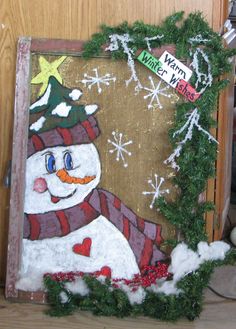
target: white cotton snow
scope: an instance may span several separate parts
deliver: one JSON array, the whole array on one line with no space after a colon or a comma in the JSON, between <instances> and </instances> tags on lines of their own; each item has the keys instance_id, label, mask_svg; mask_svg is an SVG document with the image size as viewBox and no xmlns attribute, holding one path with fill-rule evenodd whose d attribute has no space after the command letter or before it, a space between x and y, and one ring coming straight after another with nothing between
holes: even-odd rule
<instances>
[{"instance_id":1,"label":"white cotton snow","mask_svg":"<svg viewBox=\"0 0 236 329\"><path fill-rule=\"evenodd\" d=\"M64 102L62 103L61 103L54 108L56 109L53 109L52 114L53 115L57 115L61 117L68 117L70 111L72 107L73 106L67 106L65 102Z\"/></svg>"},{"instance_id":2,"label":"white cotton snow","mask_svg":"<svg viewBox=\"0 0 236 329\"><path fill-rule=\"evenodd\" d=\"M83 278L80 277L75 280L76 281L71 282L67 282L65 285L65 288L72 292L74 294L78 294L82 296L85 296L89 294L89 289L87 285L83 279Z\"/></svg>"},{"instance_id":3,"label":"white cotton snow","mask_svg":"<svg viewBox=\"0 0 236 329\"><path fill-rule=\"evenodd\" d=\"M212 260L210 261L217 260L222 260L225 258L225 254L229 251L230 247L228 244L221 241L217 241L210 243L210 245L207 244L207 242L200 242L198 245L198 253L202 261L207 261Z\"/></svg>"},{"instance_id":4,"label":"white cotton snow","mask_svg":"<svg viewBox=\"0 0 236 329\"><path fill-rule=\"evenodd\" d=\"M70 92L69 96L73 101L80 100L78 99L82 96L83 92L82 94L81 90L77 89L73 89L71 93Z\"/></svg>"},{"instance_id":5,"label":"white cotton snow","mask_svg":"<svg viewBox=\"0 0 236 329\"><path fill-rule=\"evenodd\" d=\"M136 291L132 291L132 288L123 283L120 283L119 286L120 289L125 292L128 298L131 305L138 304L142 304L146 296L146 293L143 287L140 286Z\"/></svg>"},{"instance_id":6,"label":"white cotton snow","mask_svg":"<svg viewBox=\"0 0 236 329\"><path fill-rule=\"evenodd\" d=\"M60 292L59 296L62 304L63 304L67 303L69 299L67 294L63 291L61 292Z\"/></svg>"},{"instance_id":7,"label":"white cotton snow","mask_svg":"<svg viewBox=\"0 0 236 329\"><path fill-rule=\"evenodd\" d=\"M47 119L43 116L41 117L37 120L37 121L32 124L31 123L30 130L38 131L42 128L44 123L46 120Z\"/></svg>"},{"instance_id":8,"label":"white cotton snow","mask_svg":"<svg viewBox=\"0 0 236 329\"><path fill-rule=\"evenodd\" d=\"M25 291L33 291L44 290L43 277L43 273L39 272L38 275L34 273L33 272L33 277L31 271L29 271L16 282L16 289L19 289Z\"/></svg>"},{"instance_id":9,"label":"white cotton snow","mask_svg":"<svg viewBox=\"0 0 236 329\"><path fill-rule=\"evenodd\" d=\"M200 259L197 253L190 249L188 247L185 243L179 243L176 248L174 248L171 254L171 264L168 269L168 272L173 273L173 279L174 281L178 281L187 274L194 271L198 269L200 265Z\"/></svg>"},{"instance_id":10,"label":"white cotton snow","mask_svg":"<svg viewBox=\"0 0 236 329\"><path fill-rule=\"evenodd\" d=\"M48 84L48 86L46 90L46 91L42 97L31 105L29 109L32 110L36 107L45 105L49 102L48 101L51 91L51 84Z\"/></svg>"},{"instance_id":11,"label":"white cotton snow","mask_svg":"<svg viewBox=\"0 0 236 329\"><path fill-rule=\"evenodd\" d=\"M163 293L166 295L176 295L180 293L182 291L176 287L176 283L174 280L168 281L163 280L159 279L161 280L157 280L156 284L152 284L151 286L147 288L148 290L153 292L156 293Z\"/></svg>"},{"instance_id":12,"label":"white cotton snow","mask_svg":"<svg viewBox=\"0 0 236 329\"><path fill-rule=\"evenodd\" d=\"M195 272L200 266L200 265L206 261L220 260L224 259L227 252L229 251L230 247L227 243L221 241L211 242L209 246L207 242L199 242L197 252L195 252L189 248L185 243L179 243L173 250L171 254L171 263L167 271L173 274L173 280L164 282L165 283L160 282L155 285L151 285L151 290L155 292L162 292L168 295L171 294L179 294L181 290L177 289L176 286L177 282L181 280L185 276L190 273Z\"/></svg>"},{"instance_id":13,"label":"white cotton snow","mask_svg":"<svg viewBox=\"0 0 236 329\"><path fill-rule=\"evenodd\" d=\"M224 242L221 241L211 242L209 246L207 242L199 242L197 253L187 247L186 243L181 243L176 246L173 250L171 254L171 264L167 270L175 275L173 277L174 281L178 281L182 278L187 274L196 271L203 262L207 261L220 260L224 259L225 255L230 248L230 246Z\"/></svg>"},{"instance_id":14,"label":"white cotton snow","mask_svg":"<svg viewBox=\"0 0 236 329\"><path fill-rule=\"evenodd\" d=\"M105 275L99 275L97 278L97 279L100 283L104 284L107 278Z\"/></svg>"}]
</instances>

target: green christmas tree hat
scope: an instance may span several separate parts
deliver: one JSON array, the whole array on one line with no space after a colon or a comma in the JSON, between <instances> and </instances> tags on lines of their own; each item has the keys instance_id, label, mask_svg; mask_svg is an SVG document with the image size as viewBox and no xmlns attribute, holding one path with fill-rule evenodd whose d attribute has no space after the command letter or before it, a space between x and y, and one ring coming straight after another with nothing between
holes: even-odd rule
<instances>
[{"instance_id":1,"label":"green christmas tree hat","mask_svg":"<svg viewBox=\"0 0 236 329\"><path fill-rule=\"evenodd\" d=\"M84 105L76 103L82 95L82 91L79 89L71 89L61 85L55 77L50 76L47 88L44 94L31 105L29 109L31 116L39 113L43 113L37 120L30 125L29 130L28 155L29 156L36 152L45 148L60 145L69 145L87 143L92 142L100 133L99 128L93 114L97 111L98 107L96 104L88 105Z\"/></svg>"}]
</instances>

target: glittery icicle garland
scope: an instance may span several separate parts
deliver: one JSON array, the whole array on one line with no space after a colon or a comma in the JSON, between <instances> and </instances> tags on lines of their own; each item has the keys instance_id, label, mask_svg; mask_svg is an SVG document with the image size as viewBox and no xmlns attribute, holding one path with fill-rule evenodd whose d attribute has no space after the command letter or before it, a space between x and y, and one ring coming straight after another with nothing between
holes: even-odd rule
<instances>
[{"instance_id":1,"label":"glittery icicle garland","mask_svg":"<svg viewBox=\"0 0 236 329\"><path fill-rule=\"evenodd\" d=\"M134 52L128 45L129 42L133 42L134 41L130 36L128 33L121 35L117 34L113 34L109 36L110 40L110 45L104 50L113 52L114 51L119 50L119 42L124 52L127 56L127 63L129 67L131 72L131 76L129 80L126 80L126 86L128 86L131 81L136 81L136 85L135 90L137 94L142 88L142 85L138 77L136 72L135 65L133 57L134 56Z\"/></svg>"},{"instance_id":2,"label":"glittery icicle garland","mask_svg":"<svg viewBox=\"0 0 236 329\"><path fill-rule=\"evenodd\" d=\"M163 38L164 37L163 33L162 35L158 35L153 37L145 37L144 40L146 41L147 45L149 51L151 52L151 50L152 50L150 41L159 40Z\"/></svg>"},{"instance_id":3,"label":"glittery icicle garland","mask_svg":"<svg viewBox=\"0 0 236 329\"><path fill-rule=\"evenodd\" d=\"M197 92L201 94L206 90L206 88L212 85L213 79L211 71L211 67L209 59L207 55L202 49L198 48L197 48L194 53L193 56L193 60L191 64L189 65L192 66L194 69L195 73L197 77L197 80L195 84L195 88L197 89L199 85L199 84L203 85L202 89L199 91ZM199 64L200 58L204 61L207 67L207 73L205 73L200 70L200 66ZM190 55L192 54L190 51Z\"/></svg>"},{"instance_id":4,"label":"glittery icicle garland","mask_svg":"<svg viewBox=\"0 0 236 329\"><path fill-rule=\"evenodd\" d=\"M191 45L196 44L205 44L211 40L209 39L204 39L202 35L200 34L197 35L193 37L188 39L188 41Z\"/></svg>"},{"instance_id":5,"label":"glittery icicle garland","mask_svg":"<svg viewBox=\"0 0 236 329\"><path fill-rule=\"evenodd\" d=\"M199 123L200 115L197 108L195 108L192 113L188 114L187 115L188 119L182 128L181 128L173 134L173 137L177 137L175 136L182 134L187 128L187 132L184 138L181 142L179 142L173 153L163 162L166 164L171 164L172 169L176 169L179 170L180 168L176 163L176 158L179 157L181 152L184 145L187 141L192 139L193 129L195 127L201 132L208 136L208 140L211 142L215 142L218 143L218 142L211 134L201 127Z\"/></svg>"}]
</instances>

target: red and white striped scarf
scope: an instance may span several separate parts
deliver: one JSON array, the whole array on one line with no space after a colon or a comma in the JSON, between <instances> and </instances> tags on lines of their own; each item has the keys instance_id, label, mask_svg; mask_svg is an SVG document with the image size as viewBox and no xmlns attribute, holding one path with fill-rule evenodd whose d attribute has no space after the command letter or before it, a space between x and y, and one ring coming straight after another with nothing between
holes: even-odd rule
<instances>
[{"instance_id":1,"label":"red and white striped scarf","mask_svg":"<svg viewBox=\"0 0 236 329\"><path fill-rule=\"evenodd\" d=\"M155 265L157 261L162 260L166 258L165 254L158 248L163 240L161 234L161 225L150 222L138 216L121 202L121 200L109 192L102 189L94 189L86 198L83 202L73 207L67 209L49 212L42 214L25 214L24 221L24 238L32 240L37 240L47 238L64 236L88 224L102 214L108 220L122 233L129 243L133 251L140 269L147 265Z\"/></svg>"}]
</instances>

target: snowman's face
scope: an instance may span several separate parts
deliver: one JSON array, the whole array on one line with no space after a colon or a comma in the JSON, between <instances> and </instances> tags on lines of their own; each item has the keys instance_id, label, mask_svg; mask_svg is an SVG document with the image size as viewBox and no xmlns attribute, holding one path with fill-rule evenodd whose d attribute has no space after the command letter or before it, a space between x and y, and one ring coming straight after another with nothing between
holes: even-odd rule
<instances>
[{"instance_id":1,"label":"snowman's face","mask_svg":"<svg viewBox=\"0 0 236 329\"><path fill-rule=\"evenodd\" d=\"M81 145L75 145L67 147L63 146L52 147L36 153L31 156L27 159L26 170L26 178L25 199L24 212L29 214L44 213L69 208L83 201L86 196L97 186L100 180L101 173L101 169L99 156L94 144L83 144Z\"/></svg>"}]
</instances>

